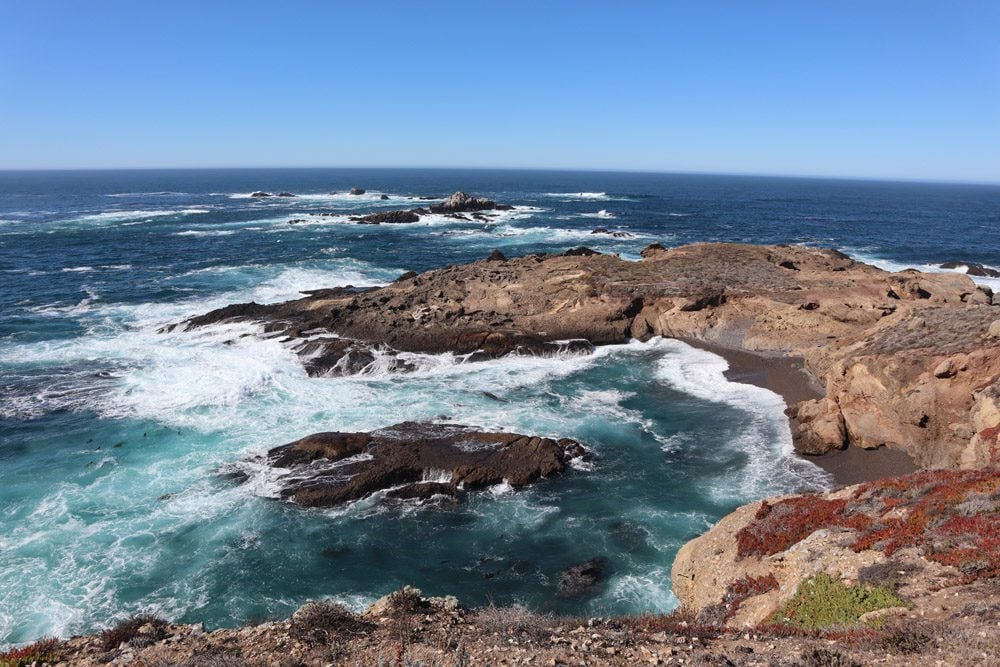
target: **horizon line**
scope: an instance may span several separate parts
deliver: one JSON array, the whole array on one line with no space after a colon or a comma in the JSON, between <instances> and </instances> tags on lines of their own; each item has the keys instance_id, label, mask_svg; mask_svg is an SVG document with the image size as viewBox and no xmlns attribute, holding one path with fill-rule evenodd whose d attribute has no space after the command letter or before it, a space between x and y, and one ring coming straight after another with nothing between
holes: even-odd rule
<instances>
[{"instance_id":1,"label":"horizon line","mask_svg":"<svg viewBox=\"0 0 1000 667\"><path fill-rule=\"evenodd\" d=\"M971 180L942 178L924 178L889 176L860 176L713 171L694 171L584 167L528 167L496 166L451 166L323 165L291 166L287 165L217 166L142 166L120 167L38 167L16 168L0 167L0 173L82 172L143 171L213 171L236 170L317 170L337 169L348 170L396 170L513 171L641 174L685 176L705 176L845 181L987 186L1000 186L1000 180Z\"/></svg>"}]
</instances>

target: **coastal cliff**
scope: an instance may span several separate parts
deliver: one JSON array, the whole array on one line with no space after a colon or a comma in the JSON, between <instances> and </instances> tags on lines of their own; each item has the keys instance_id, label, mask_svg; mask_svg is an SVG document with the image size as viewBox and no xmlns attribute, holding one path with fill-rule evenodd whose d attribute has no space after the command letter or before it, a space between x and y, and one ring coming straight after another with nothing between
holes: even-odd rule
<instances>
[{"instance_id":1,"label":"coastal cliff","mask_svg":"<svg viewBox=\"0 0 1000 667\"><path fill-rule=\"evenodd\" d=\"M453 352L470 361L512 354L548 354L657 336L678 337L764 355L801 358L824 396L798 402L789 407L796 450L813 456L849 446L903 450L921 467L974 469L1000 461L1000 311L990 290L957 273L888 272L854 261L837 251L795 246L697 244L668 249L654 243L637 263L582 248L559 255L537 255L508 259L499 254L485 260L402 277L391 285L376 289L333 288L313 291L301 299L267 306L254 303L227 306L182 323L185 328L236 320L261 322L267 335L278 336L299 353L310 375L363 374L377 358L402 373L409 369L397 352Z\"/></svg>"},{"instance_id":2,"label":"coastal cliff","mask_svg":"<svg viewBox=\"0 0 1000 667\"><path fill-rule=\"evenodd\" d=\"M556 256L502 257L402 277L390 286L368 290L341 288L313 291L302 299L274 305L238 304L181 323L194 328L236 320L262 323L263 331L295 349L312 375L364 373L376 359L402 373L410 370L400 352L453 352L469 362L511 354L587 353L594 346L665 335L764 355L799 358L823 396L795 401L789 408L796 448L817 455L840 447L889 447L906 453L927 470L823 493L770 498L741 507L680 549L671 574L681 609L672 615L579 619L535 613L520 607L462 609L454 598L427 597L407 587L358 614L328 602L307 603L288 620L207 632L199 625L174 625L153 616L127 620L100 634L18 649L42 661L81 664L301 665L306 664L492 665L496 664L603 665L668 664L819 665L1000 664L996 628L1000 620L1000 473L997 469L1000 426L1000 312L990 291L959 274L887 273L833 251L801 247L699 244L672 249L649 246L638 263L581 249ZM523 473L525 484L585 454L577 443L509 434L470 434L452 426L418 446L417 458L456 461L447 485L421 478L426 461L400 466L378 461L386 434L317 434L270 451L270 463L294 472L288 495L305 494L307 506L367 494L370 488L347 492L324 481L322 502L296 466L321 467L361 453L377 475L440 496L454 495L470 464L452 447L464 438L485 439L498 449L525 447L539 457ZM391 427L411 435L421 425ZM473 462L494 470L493 459Z\"/></svg>"}]
</instances>

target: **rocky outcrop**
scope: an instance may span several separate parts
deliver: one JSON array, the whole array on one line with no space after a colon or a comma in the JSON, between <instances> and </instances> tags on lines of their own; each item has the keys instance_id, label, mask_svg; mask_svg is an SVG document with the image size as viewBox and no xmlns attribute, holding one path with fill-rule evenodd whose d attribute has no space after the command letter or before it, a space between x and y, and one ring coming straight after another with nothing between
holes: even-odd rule
<instances>
[{"instance_id":1,"label":"rocky outcrop","mask_svg":"<svg viewBox=\"0 0 1000 667\"><path fill-rule=\"evenodd\" d=\"M777 497L741 507L679 550L672 569L673 589L685 610L707 622L723 621L733 627L754 626L768 621L781 622L774 614L800 590L803 584L825 575L850 587L890 584L900 598L912 604L916 614L924 614L940 603L940 589L949 588L957 598L959 588L981 581L995 581L1000 574L1000 472L996 469L973 471L932 471L857 485L826 494ZM770 585L749 586L762 581Z\"/></svg>"},{"instance_id":2,"label":"rocky outcrop","mask_svg":"<svg viewBox=\"0 0 1000 667\"><path fill-rule=\"evenodd\" d=\"M509 433L485 432L459 425L407 422L369 433L318 433L270 450L264 459L269 466L289 471L277 477L282 496L306 507L332 506L356 500L387 490L388 497L400 499L429 498L438 495L457 500L465 492L503 483L517 489L544 477L563 472L572 459L590 456L585 448L574 440L542 438Z\"/></svg>"},{"instance_id":3,"label":"rocky outcrop","mask_svg":"<svg viewBox=\"0 0 1000 667\"><path fill-rule=\"evenodd\" d=\"M264 198L273 196L272 194L265 191L254 191L250 196L254 198Z\"/></svg>"},{"instance_id":4,"label":"rocky outcrop","mask_svg":"<svg viewBox=\"0 0 1000 667\"><path fill-rule=\"evenodd\" d=\"M366 191L364 188L354 187L350 189L349 194L356 196L365 195Z\"/></svg>"},{"instance_id":5,"label":"rocky outcrop","mask_svg":"<svg viewBox=\"0 0 1000 667\"><path fill-rule=\"evenodd\" d=\"M953 261L940 264L940 267L946 269L957 269L965 267L967 275L982 277L1000 277L1000 270L985 266L981 264L970 262Z\"/></svg>"},{"instance_id":6,"label":"rocky outcrop","mask_svg":"<svg viewBox=\"0 0 1000 667\"><path fill-rule=\"evenodd\" d=\"M447 198L440 205L432 205L429 210L433 213L443 214L452 213L458 213L489 210L510 210L514 207L504 204L498 204L492 200L482 197L477 197L460 191L454 193Z\"/></svg>"},{"instance_id":7,"label":"rocky outcrop","mask_svg":"<svg viewBox=\"0 0 1000 667\"><path fill-rule=\"evenodd\" d=\"M579 597L584 595L593 594L606 579L608 567L607 558L597 557L580 564L567 568L560 573L556 583L557 596L566 597Z\"/></svg>"},{"instance_id":8,"label":"rocky outcrop","mask_svg":"<svg viewBox=\"0 0 1000 667\"><path fill-rule=\"evenodd\" d=\"M399 224L419 222L420 218L418 210L394 210L392 211L383 211L353 218L351 219L360 224Z\"/></svg>"},{"instance_id":9,"label":"rocky outcrop","mask_svg":"<svg viewBox=\"0 0 1000 667\"><path fill-rule=\"evenodd\" d=\"M550 354L660 335L704 341L718 346L765 355L798 357L826 392L822 398L790 405L794 440L802 453L818 454L849 445L900 449L924 467L981 467L1000 460L994 428L1000 426L996 384L1000 378L1000 334L990 334L1000 317L990 290L957 273L886 272L830 250L803 247L699 244L670 249L653 243L636 263L582 248L557 256L537 255L453 266L410 277L374 291L324 290L295 301L272 305L248 304L229 306L188 321L184 327L233 320L260 321L268 333L282 336L303 355L314 374L366 368L359 359L337 366L346 350L366 348L375 354L455 352L472 361L513 353Z\"/></svg>"}]
</instances>

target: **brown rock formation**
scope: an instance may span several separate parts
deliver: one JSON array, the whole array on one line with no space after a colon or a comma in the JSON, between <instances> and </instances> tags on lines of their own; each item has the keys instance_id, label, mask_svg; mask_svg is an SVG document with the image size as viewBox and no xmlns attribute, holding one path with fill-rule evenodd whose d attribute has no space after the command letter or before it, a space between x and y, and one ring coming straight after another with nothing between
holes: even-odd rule
<instances>
[{"instance_id":1,"label":"brown rock formation","mask_svg":"<svg viewBox=\"0 0 1000 667\"><path fill-rule=\"evenodd\" d=\"M803 582L822 573L851 585L892 580L902 598L913 603L919 616L940 603L940 588L955 590L978 581L995 581L1000 572L1000 472L995 469L976 471L931 471L858 485L825 494L781 497L746 505L725 517L705 534L686 544L678 553L672 568L673 591L691 614L724 618L731 626L754 626L763 622L792 597ZM734 599L726 593L752 581L772 581L723 611Z\"/></svg>"},{"instance_id":2,"label":"brown rock formation","mask_svg":"<svg viewBox=\"0 0 1000 667\"><path fill-rule=\"evenodd\" d=\"M646 249L639 263L580 249L560 256L536 255L502 261L483 261L426 272L375 290L320 290L300 300L274 305L244 304L226 307L189 321L187 327L234 319L262 321L268 331L288 336L293 345L307 330L312 338L296 347L311 363L311 372L349 372L361 363L339 363L348 351L373 346L413 352L457 352L473 360L513 353L546 354L560 350L558 341L577 339L576 350L659 335L702 340L724 347L765 354L802 357L806 367L826 390L823 399L798 403L790 408L796 445L802 453L817 454L852 444L867 448L885 446L906 451L920 466L977 468L1000 460L997 431L1000 426L1000 334L991 334L1000 316L990 291L960 274L890 273L856 262L836 251L803 247L699 244L670 249L654 244ZM328 338L315 338L316 329L331 332Z\"/></svg>"},{"instance_id":3,"label":"brown rock formation","mask_svg":"<svg viewBox=\"0 0 1000 667\"><path fill-rule=\"evenodd\" d=\"M390 488L390 496L396 498L424 498L443 494L457 499L462 491L477 489L505 482L517 489L546 476L562 472L572 458L588 456L585 448L574 440L564 439L557 440L507 433L483 432L462 426L407 422L369 433L318 433L270 450L266 458L269 465L290 470L278 479L282 487L281 495L303 506L330 506L359 499Z\"/></svg>"}]
</instances>

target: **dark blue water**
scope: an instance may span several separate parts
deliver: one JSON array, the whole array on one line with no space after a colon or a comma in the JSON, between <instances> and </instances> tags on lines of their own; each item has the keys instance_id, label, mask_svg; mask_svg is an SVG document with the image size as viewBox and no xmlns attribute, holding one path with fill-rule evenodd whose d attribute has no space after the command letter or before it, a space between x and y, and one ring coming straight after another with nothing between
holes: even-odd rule
<instances>
[{"instance_id":1,"label":"dark blue water","mask_svg":"<svg viewBox=\"0 0 1000 667\"><path fill-rule=\"evenodd\" d=\"M232 301L280 301L317 286L382 284L401 273L480 258L496 247L509 255L584 246L633 258L652 241L672 245L701 240L828 245L891 268L960 260L1000 266L1000 187L617 173L414 170L208 170L174 171L0 173L0 614L0 643L94 629L143 609L215 626L289 612L306 599L330 596L359 606L405 583L474 603L519 601L544 610L604 614L672 608L668 569L678 546L738 504L762 495L827 483L821 473L789 456L790 440L779 397L758 388L725 382L723 360L669 340L605 348L593 356L459 364L448 355L416 355L419 372L404 376L376 372L359 378L307 378L294 354L275 341L249 337L224 345L241 326L159 335L160 326ZM317 430L367 430L405 420L443 416L483 427L579 438L599 454L593 466L516 493L500 486L455 509L418 505L389 508L375 499L332 511L305 511L275 500L272 482L263 470L246 486L233 487L216 475L220 466ZM419 206L421 196L443 196L459 188L518 206L484 223L431 217L413 225L358 226L345 219L348 212ZM611 579L593 596L573 601L556 597L553 582L560 569L598 555L611 561ZM296 198L249 199L258 190L295 192ZM590 233L597 226L628 233L625 239ZM369 189L362 197L344 194L353 185ZM498 403L482 396L485 389L510 402Z\"/></svg>"}]
</instances>

